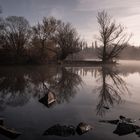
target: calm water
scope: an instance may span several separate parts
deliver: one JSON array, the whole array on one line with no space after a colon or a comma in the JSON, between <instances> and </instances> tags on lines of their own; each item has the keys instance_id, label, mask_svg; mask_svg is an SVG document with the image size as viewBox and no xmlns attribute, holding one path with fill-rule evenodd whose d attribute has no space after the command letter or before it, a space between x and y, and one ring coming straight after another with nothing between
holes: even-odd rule
<instances>
[{"instance_id":1,"label":"calm water","mask_svg":"<svg viewBox=\"0 0 140 140\"><path fill-rule=\"evenodd\" d=\"M116 129L116 125L104 123L99 122L99 120L108 120L117 119L121 115L136 119L137 120L135 124L140 126L140 62L136 61L137 62L128 62L126 61L115 67L85 67L63 68L55 66L33 66L23 67L19 66L15 67L0 67L0 116L5 118L4 122L6 127L13 128L23 134L16 139L21 140L60 140L58 139L83 140L87 139L92 140L119 140L136 140L140 138L134 133L128 135L118 136L112 132ZM43 133L49 128L57 124L64 125L72 125L76 127L80 122L85 122L93 126L93 130L89 132L82 135L75 134L66 137L56 136L44 136ZM41 99L47 94L48 89L54 92L56 97L56 101L53 105L47 106L46 104L39 101ZM1 134L0 135L0 140L8 140L9 138ZM109 106L109 109L104 108Z\"/></svg>"}]
</instances>

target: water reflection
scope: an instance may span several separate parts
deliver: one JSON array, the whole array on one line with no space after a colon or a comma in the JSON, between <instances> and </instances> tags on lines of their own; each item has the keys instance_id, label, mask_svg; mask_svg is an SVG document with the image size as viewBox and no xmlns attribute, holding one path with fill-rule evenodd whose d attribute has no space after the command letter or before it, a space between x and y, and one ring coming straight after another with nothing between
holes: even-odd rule
<instances>
[{"instance_id":1,"label":"water reflection","mask_svg":"<svg viewBox=\"0 0 140 140\"><path fill-rule=\"evenodd\" d=\"M81 85L82 85L82 79L78 74L74 73L73 74L73 70L72 68L68 70L67 70L64 68L62 68L62 73L57 80L58 81L56 85L55 86L55 92L57 95L57 99L58 103L63 103L65 101L69 102L70 99L74 97L78 89L78 86Z\"/></svg>"},{"instance_id":2,"label":"water reflection","mask_svg":"<svg viewBox=\"0 0 140 140\"><path fill-rule=\"evenodd\" d=\"M122 124L118 126L118 120L109 120L111 118L122 115L126 116L130 115L130 117L138 118L139 106L139 83L140 79L139 75L140 71L140 66L139 68L128 66L123 67L121 66L111 67L107 66L103 67L79 67L67 68L55 66L26 66L24 67L17 66L13 67L0 67L0 116L4 117L6 121L6 126L14 128L23 134L18 138L22 140L27 139L61 139L58 136L76 139L85 139L91 138L98 139L111 138L118 139L118 137L113 137L113 133L105 133L112 128L108 128L111 126L106 124L102 127L100 123L96 122L102 117L98 116L100 115L104 116L106 112L110 111L105 117L108 121L108 123L114 124L114 130L116 129L115 134L120 135L124 132L125 134L130 133L127 128L132 127L133 123L130 126ZM79 137L78 135L77 126L81 121L87 122L95 127L94 131L91 131L88 133ZM128 94L129 94L128 86L125 80L132 86L129 88L132 93L131 99L127 96L122 96ZM117 106L111 109L114 104L122 103L123 99L126 101L125 104L120 104L117 108ZM137 129L134 134L140 135L140 129ZM86 130L90 127L81 127ZM122 126L125 130L119 131ZM0 139L4 139L4 137L0 135ZM69 127L69 123L70 124L75 127ZM42 136L42 133L46 134L46 136ZM133 139L133 135L131 135L130 139ZM140 126L138 121L137 126ZM92 115L97 113L99 115ZM63 131L57 131L57 129L61 130ZM128 113L133 112L130 114Z\"/></svg>"},{"instance_id":3,"label":"water reflection","mask_svg":"<svg viewBox=\"0 0 140 140\"><path fill-rule=\"evenodd\" d=\"M0 72L0 108L3 109L4 109L6 105L15 106L19 105L20 106L21 106L28 102L30 94L26 94L27 90L26 92L28 85L28 78L25 72L24 74L22 70L21 72L21 69L18 69L18 71L16 71L12 68L13 69L1 69Z\"/></svg>"},{"instance_id":4,"label":"water reflection","mask_svg":"<svg viewBox=\"0 0 140 140\"><path fill-rule=\"evenodd\" d=\"M97 106L97 114L103 116L107 110L115 104L117 104L121 103L122 99L121 97L123 93L128 94L130 93L127 86L126 82L123 79L119 74L119 72L115 66L103 66L102 68L98 70L99 74L99 79L98 79L101 83L99 87L96 89L99 94L99 100Z\"/></svg>"},{"instance_id":5,"label":"water reflection","mask_svg":"<svg viewBox=\"0 0 140 140\"><path fill-rule=\"evenodd\" d=\"M98 93L98 101L96 109L97 111L97 115L104 116L105 114L114 104L118 104L122 102L122 95L126 94L126 95L130 94L130 92L128 88L128 86L124 78L128 76L131 73L133 73L138 70L136 67L124 66L104 65L106 66L99 67L89 68L91 67L81 68L75 68L75 70L74 72L78 74L82 77L89 77L90 80L93 76L93 78L96 79L97 86L95 86L96 84L94 83L93 91L96 93Z\"/></svg>"},{"instance_id":6,"label":"water reflection","mask_svg":"<svg viewBox=\"0 0 140 140\"><path fill-rule=\"evenodd\" d=\"M25 67L27 68L22 67L18 67L14 68L10 67L5 67L1 68L0 73L0 106L1 110L6 108L4 107L9 106L22 106L26 104L31 98L37 98L38 100L44 97L48 92L48 90L52 90L54 92L57 99L57 103L69 102L71 98L73 98L75 95L79 85L83 82L80 76L74 73L73 73L71 69L67 70L67 69L54 66L49 67L43 66L39 66L41 67Z\"/></svg>"},{"instance_id":7,"label":"water reflection","mask_svg":"<svg viewBox=\"0 0 140 140\"><path fill-rule=\"evenodd\" d=\"M10 67L2 67L0 71L0 106L1 110L5 108L7 106L22 106L26 104L32 98L37 98L39 101L41 103L48 107L50 107L48 101L48 92L50 91L52 92L54 97L53 98L54 102L58 104L66 102L68 102L74 97L77 92L78 88L82 85L82 77L87 75L88 72L90 72L92 77L96 78L98 83L98 88L96 88L96 92L99 93L97 108L97 114L100 115L104 115L107 110L108 109L116 103L118 103L117 104L121 102L121 95L125 93L129 93L126 82L123 79L118 68L113 66L111 68L110 66L106 66L98 68L66 68L62 67L62 68L55 66L41 66L37 67L18 67L14 68Z\"/></svg>"}]
</instances>

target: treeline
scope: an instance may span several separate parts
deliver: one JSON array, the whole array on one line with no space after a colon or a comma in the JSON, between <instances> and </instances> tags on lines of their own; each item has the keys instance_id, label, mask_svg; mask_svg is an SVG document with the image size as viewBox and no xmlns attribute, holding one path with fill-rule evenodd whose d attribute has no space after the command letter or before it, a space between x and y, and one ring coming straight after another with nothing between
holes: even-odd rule
<instances>
[{"instance_id":1,"label":"treeline","mask_svg":"<svg viewBox=\"0 0 140 140\"><path fill-rule=\"evenodd\" d=\"M120 58L123 59L127 59L130 60L128 59L136 60L140 60L140 47L139 47L128 45L128 47L120 53Z\"/></svg>"},{"instance_id":2,"label":"treeline","mask_svg":"<svg viewBox=\"0 0 140 140\"><path fill-rule=\"evenodd\" d=\"M51 61L62 61L67 58L68 55L78 52L81 50L85 43L81 40L75 28L74 29L70 23L64 23L63 21L55 19L54 17L45 18L45 16L42 21L43 22L38 23L37 25L33 26L30 25L26 18L22 17L14 16L10 16L5 18L0 17L0 64L14 64L41 63L47 63Z\"/></svg>"},{"instance_id":3,"label":"treeline","mask_svg":"<svg viewBox=\"0 0 140 140\"><path fill-rule=\"evenodd\" d=\"M126 46L124 50L122 50L122 51L119 55L119 59L130 60L140 60L140 47L136 46L132 46L128 44L127 43L127 48ZM98 59L98 52L99 48L94 46L91 46L83 48L83 50L77 54L73 56L73 59Z\"/></svg>"},{"instance_id":4,"label":"treeline","mask_svg":"<svg viewBox=\"0 0 140 140\"><path fill-rule=\"evenodd\" d=\"M43 20L34 26L30 25L26 18L22 17L15 16L11 16L4 18L0 17L0 64L43 64L51 62L56 62L60 63L66 59L89 59L96 58L100 59L103 63L114 62L119 58L124 59L139 59L139 55L140 49L127 45L132 35L127 34L124 27L120 24L117 24L110 16L107 12L103 10L104 11L98 12L97 20L99 27L99 32L98 41L101 46L97 46L97 41L93 44L91 48L88 48L86 43L82 40L80 38L76 30L70 23L66 23L53 17L47 17L49 18L44 17Z\"/></svg>"}]
</instances>

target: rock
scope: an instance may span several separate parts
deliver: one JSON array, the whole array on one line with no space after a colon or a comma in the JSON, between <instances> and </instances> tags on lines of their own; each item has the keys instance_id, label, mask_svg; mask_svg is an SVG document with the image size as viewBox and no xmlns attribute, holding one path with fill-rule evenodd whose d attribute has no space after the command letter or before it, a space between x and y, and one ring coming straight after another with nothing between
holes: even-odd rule
<instances>
[{"instance_id":1,"label":"rock","mask_svg":"<svg viewBox=\"0 0 140 140\"><path fill-rule=\"evenodd\" d=\"M58 136L67 137L73 135L75 135L75 127L71 125L70 126L62 125L64 126L57 124L47 129L44 133L44 135L54 135Z\"/></svg>"},{"instance_id":2,"label":"rock","mask_svg":"<svg viewBox=\"0 0 140 140\"><path fill-rule=\"evenodd\" d=\"M7 126L1 125L0 126L0 134L1 134L11 139L15 139L23 133L21 133L13 129L9 128L5 127Z\"/></svg>"},{"instance_id":3,"label":"rock","mask_svg":"<svg viewBox=\"0 0 140 140\"><path fill-rule=\"evenodd\" d=\"M117 125L117 126L114 132L113 133L118 135L121 136L126 135L132 133L134 133L135 131L136 136L137 134L139 138L140 136L140 126L132 124L133 123L137 120L134 120L130 118L125 118L127 117L120 115L118 120L101 120L98 122L108 123Z\"/></svg>"},{"instance_id":4,"label":"rock","mask_svg":"<svg viewBox=\"0 0 140 140\"><path fill-rule=\"evenodd\" d=\"M120 136L126 135L131 133L136 132L134 131L140 127L132 124L122 123L120 123L118 124L116 130L112 133L118 134Z\"/></svg>"},{"instance_id":5,"label":"rock","mask_svg":"<svg viewBox=\"0 0 140 140\"><path fill-rule=\"evenodd\" d=\"M140 129L136 129L135 132L136 134L140 134Z\"/></svg>"},{"instance_id":6,"label":"rock","mask_svg":"<svg viewBox=\"0 0 140 140\"><path fill-rule=\"evenodd\" d=\"M39 100L39 102L40 102L45 105L45 106L50 107L56 102L56 98L54 93L50 91L46 94L46 95Z\"/></svg>"},{"instance_id":7,"label":"rock","mask_svg":"<svg viewBox=\"0 0 140 140\"><path fill-rule=\"evenodd\" d=\"M0 125L4 125L4 118L0 117Z\"/></svg>"},{"instance_id":8,"label":"rock","mask_svg":"<svg viewBox=\"0 0 140 140\"><path fill-rule=\"evenodd\" d=\"M91 130L92 130L92 126L88 124L81 122L82 123L78 123L80 124L78 125L76 130L79 135L81 135Z\"/></svg>"},{"instance_id":9,"label":"rock","mask_svg":"<svg viewBox=\"0 0 140 140\"><path fill-rule=\"evenodd\" d=\"M136 129L135 132L138 137L140 137L140 129Z\"/></svg>"}]
</instances>

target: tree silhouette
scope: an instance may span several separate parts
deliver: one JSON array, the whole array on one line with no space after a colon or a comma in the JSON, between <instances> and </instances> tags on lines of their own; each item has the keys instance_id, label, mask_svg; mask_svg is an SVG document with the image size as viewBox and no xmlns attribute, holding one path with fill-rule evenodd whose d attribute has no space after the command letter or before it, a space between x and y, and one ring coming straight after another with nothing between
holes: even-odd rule
<instances>
[{"instance_id":1,"label":"tree silhouette","mask_svg":"<svg viewBox=\"0 0 140 140\"><path fill-rule=\"evenodd\" d=\"M55 53L56 54L57 52L55 48L51 48L48 46L48 42L52 41L56 33L56 31L61 21L56 19L53 17L45 18L44 16L42 23L38 23L37 25L32 28L32 42L31 40L32 47L31 51L33 56L34 56L35 59L38 59L38 61L45 62L47 58L48 52L49 51L51 51Z\"/></svg>"},{"instance_id":2,"label":"tree silhouette","mask_svg":"<svg viewBox=\"0 0 140 140\"><path fill-rule=\"evenodd\" d=\"M120 53L127 45L124 45L129 41L131 36L130 35L128 36L125 32L125 28L120 24L118 24L114 21L112 19L108 14L106 11L100 11L102 12L98 12L97 19L99 26L99 33L100 35L98 39L100 41L101 45L101 46L98 51L98 57L105 63L113 60L114 59L118 58Z\"/></svg>"},{"instance_id":3,"label":"tree silhouette","mask_svg":"<svg viewBox=\"0 0 140 140\"><path fill-rule=\"evenodd\" d=\"M7 50L7 53L10 53L14 57L14 61L18 62L20 58L21 61L25 55L25 50L27 46L28 40L29 42L30 30L30 26L28 22L24 17L10 16L1 21L0 36L1 47L6 50Z\"/></svg>"},{"instance_id":4,"label":"tree silhouette","mask_svg":"<svg viewBox=\"0 0 140 140\"><path fill-rule=\"evenodd\" d=\"M60 60L64 60L66 59L68 55L79 52L82 48L82 47L84 44L80 39L78 35L76 30L73 28L71 24L67 23L68 24L62 23L61 24L58 29L57 31L58 33L56 35L56 42L58 45L59 54L59 58Z\"/></svg>"}]
</instances>

